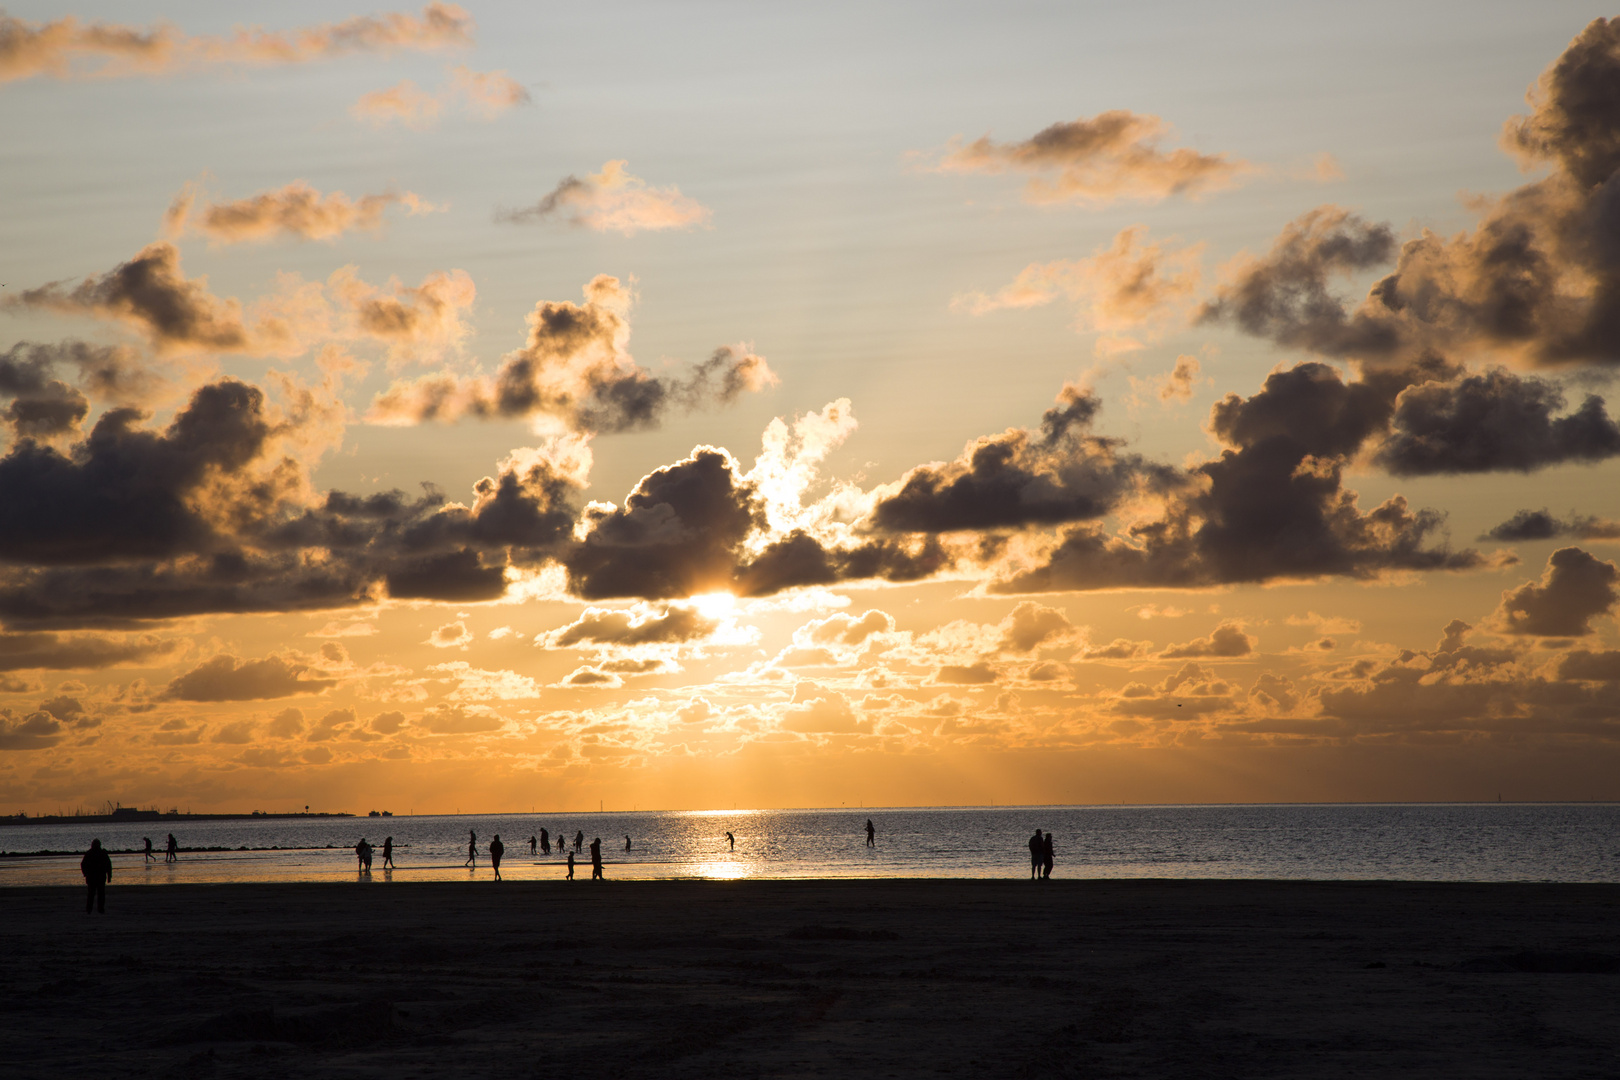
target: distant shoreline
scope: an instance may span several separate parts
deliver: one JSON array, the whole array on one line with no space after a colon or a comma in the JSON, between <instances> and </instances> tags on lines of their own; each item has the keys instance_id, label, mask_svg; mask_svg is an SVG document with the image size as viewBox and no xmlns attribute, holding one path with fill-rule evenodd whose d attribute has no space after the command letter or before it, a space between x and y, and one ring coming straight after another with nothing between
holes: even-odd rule
<instances>
[{"instance_id":1,"label":"distant shoreline","mask_svg":"<svg viewBox=\"0 0 1620 1080\"><path fill-rule=\"evenodd\" d=\"M31 817L0 817L0 826L23 826L73 824L119 824L176 823L241 820L329 819L354 818L355 814L340 812L261 813L235 814L159 814L154 811L106 815L58 815Z\"/></svg>"}]
</instances>

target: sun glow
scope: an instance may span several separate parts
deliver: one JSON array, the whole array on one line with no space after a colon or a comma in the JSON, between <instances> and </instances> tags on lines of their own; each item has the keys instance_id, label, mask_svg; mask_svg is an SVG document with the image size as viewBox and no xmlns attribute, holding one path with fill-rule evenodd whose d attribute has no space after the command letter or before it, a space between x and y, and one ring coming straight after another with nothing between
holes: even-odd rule
<instances>
[{"instance_id":1,"label":"sun glow","mask_svg":"<svg viewBox=\"0 0 1620 1080\"><path fill-rule=\"evenodd\" d=\"M737 611L737 599L732 593L722 591L692 596L688 602L699 611L704 617L715 620L725 620L735 615Z\"/></svg>"}]
</instances>

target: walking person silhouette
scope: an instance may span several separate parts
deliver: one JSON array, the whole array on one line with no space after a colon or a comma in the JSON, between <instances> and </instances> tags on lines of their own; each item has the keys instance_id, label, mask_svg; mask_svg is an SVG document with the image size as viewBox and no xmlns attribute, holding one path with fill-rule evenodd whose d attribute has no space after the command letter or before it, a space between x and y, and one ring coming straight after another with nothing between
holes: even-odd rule
<instances>
[{"instance_id":1,"label":"walking person silhouette","mask_svg":"<svg viewBox=\"0 0 1620 1080\"><path fill-rule=\"evenodd\" d=\"M576 853L580 851L584 841L584 835L582 830L577 832L574 841L574 849Z\"/></svg>"},{"instance_id":2,"label":"walking person silhouette","mask_svg":"<svg viewBox=\"0 0 1620 1080\"><path fill-rule=\"evenodd\" d=\"M93 839L91 846L81 861L81 872L87 885L86 906L86 915L90 914L93 906L97 912L105 914L105 889L112 876L112 870L110 856L102 847L99 839Z\"/></svg>"},{"instance_id":3,"label":"walking person silhouette","mask_svg":"<svg viewBox=\"0 0 1620 1080\"><path fill-rule=\"evenodd\" d=\"M393 844L392 837L388 836L385 840L383 847L383 868L386 870L394 868L393 855Z\"/></svg>"},{"instance_id":4,"label":"walking person silhouette","mask_svg":"<svg viewBox=\"0 0 1620 1080\"><path fill-rule=\"evenodd\" d=\"M565 880L571 881L575 879L575 861L573 852L567 852L567 874Z\"/></svg>"},{"instance_id":5,"label":"walking person silhouette","mask_svg":"<svg viewBox=\"0 0 1620 1080\"><path fill-rule=\"evenodd\" d=\"M626 833L625 838L625 844L624 851L628 853L632 850L632 845L630 836Z\"/></svg>"},{"instance_id":6,"label":"walking person silhouette","mask_svg":"<svg viewBox=\"0 0 1620 1080\"><path fill-rule=\"evenodd\" d=\"M495 834L489 846L489 853L493 867L496 881L502 880L500 872L500 865L504 850L504 846L500 840L499 835Z\"/></svg>"},{"instance_id":7,"label":"walking person silhouette","mask_svg":"<svg viewBox=\"0 0 1620 1080\"><path fill-rule=\"evenodd\" d=\"M468 857L463 866L475 867L477 854L476 833L469 829L469 838Z\"/></svg>"},{"instance_id":8,"label":"walking person silhouette","mask_svg":"<svg viewBox=\"0 0 1620 1080\"><path fill-rule=\"evenodd\" d=\"M868 819L865 827L866 837L866 845L869 847L875 847L875 828L871 819Z\"/></svg>"},{"instance_id":9,"label":"walking person silhouette","mask_svg":"<svg viewBox=\"0 0 1620 1080\"><path fill-rule=\"evenodd\" d=\"M1045 851L1044 842L1041 830L1037 829L1028 842L1031 862L1031 880L1037 880L1040 869L1044 863Z\"/></svg>"},{"instance_id":10,"label":"walking person silhouette","mask_svg":"<svg viewBox=\"0 0 1620 1080\"><path fill-rule=\"evenodd\" d=\"M170 863L177 862L178 845L174 834L170 833L167 837L167 844L165 862Z\"/></svg>"},{"instance_id":11,"label":"walking person silhouette","mask_svg":"<svg viewBox=\"0 0 1620 1080\"><path fill-rule=\"evenodd\" d=\"M551 847L549 835L546 829L542 828L540 831L539 838L541 852L549 855L551 852Z\"/></svg>"},{"instance_id":12,"label":"walking person silhouette","mask_svg":"<svg viewBox=\"0 0 1620 1080\"><path fill-rule=\"evenodd\" d=\"M592 880L605 880L601 852L601 840L599 837L594 839L590 845L590 849L592 864Z\"/></svg>"},{"instance_id":13,"label":"walking person silhouette","mask_svg":"<svg viewBox=\"0 0 1620 1080\"><path fill-rule=\"evenodd\" d=\"M156 861L152 842L150 837L144 837L144 848L145 862L149 862Z\"/></svg>"},{"instance_id":14,"label":"walking person silhouette","mask_svg":"<svg viewBox=\"0 0 1620 1080\"><path fill-rule=\"evenodd\" d=\"M538 850L538 838L532 834L529 842L531 850L531 856L536 855Z\"/></svg>"}]
</instances>

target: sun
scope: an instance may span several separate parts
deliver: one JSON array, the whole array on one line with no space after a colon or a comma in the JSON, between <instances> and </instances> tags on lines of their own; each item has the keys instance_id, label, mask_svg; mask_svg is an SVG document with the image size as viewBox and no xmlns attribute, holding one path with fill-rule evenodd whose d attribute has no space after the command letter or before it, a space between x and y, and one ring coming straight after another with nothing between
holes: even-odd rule
<instances>
[{"instance_id":1,"label":"sun","mask_svg":"<svg viewBox=\"0 0 1620 1080\"><path fill-rule=\"evenodd\" d=\"M720 591L692 596L688 602L700 612L704 617L715 620L727 619L736 613L737 605L737 598L729 592Z\"/></svg>"}]
</instances>

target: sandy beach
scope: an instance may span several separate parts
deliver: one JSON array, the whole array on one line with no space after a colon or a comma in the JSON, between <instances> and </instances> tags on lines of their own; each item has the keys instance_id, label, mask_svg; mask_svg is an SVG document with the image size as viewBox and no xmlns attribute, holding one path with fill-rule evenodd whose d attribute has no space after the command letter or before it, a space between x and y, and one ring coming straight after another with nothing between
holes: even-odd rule
<instances>
[{"instance_id":1,"label":"sandy beach","mask_svg":"<svg viewBox=\"0 0 1620 1080\"><path fill-rule=\"evenodd\" d=\"M114 880L106 917L85 917L79 889L6 889L0 943L9 1022L0 1026L0 1055L9 1076L555 1076L1506 1077L1615 1076L1620 1066L1620 886L1170 881L1049 882L635 882L180 886L121 890Z\"/></svg>"}]
</instances>

